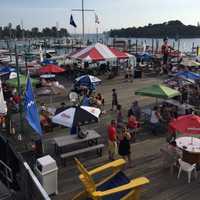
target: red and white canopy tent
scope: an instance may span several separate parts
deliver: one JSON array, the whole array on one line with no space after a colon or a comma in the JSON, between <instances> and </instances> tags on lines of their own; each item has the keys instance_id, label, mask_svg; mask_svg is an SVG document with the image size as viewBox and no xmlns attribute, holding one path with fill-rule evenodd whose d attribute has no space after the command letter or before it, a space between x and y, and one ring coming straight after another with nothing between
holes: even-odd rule
<instances>
[{"instance_id":1,"label":"red and white canopy tent","mask_svg":"<svg viewBox=\"0 0 200 200\"><path fill-rule=\"evenodd\" d=\"M72 59L81 60L79 61L86 62L93 62L111 60L128 59L132 59L135 60L135 56L132 55L125 52L122 52L116 49L117 48L112 48L100 43L97 43L92 45L78 51L72 53L67 57L70 57Z\"/></svg>"}]
</instances>

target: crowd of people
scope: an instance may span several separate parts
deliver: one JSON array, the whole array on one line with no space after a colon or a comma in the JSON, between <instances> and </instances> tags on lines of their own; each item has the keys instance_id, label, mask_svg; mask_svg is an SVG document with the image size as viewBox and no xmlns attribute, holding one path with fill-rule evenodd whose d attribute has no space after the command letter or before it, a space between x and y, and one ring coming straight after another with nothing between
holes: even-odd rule
<instances>
[{"instance_id":1,"label":"crowd of people","mask_svg":"<svg viewBox=\"0 0 200 200\"><path fill-rule=\"evenodd\" d=\"M116 119L113 119L108 126L107 133L108 131L108 147L109 159L111 160L115 159L118 154L128 161L129 166L132 166L131 153L131 143L135 140L137 131L141 126L141 118L142 112L140 107L137 101L135 100L128 111L128 119L125 118L122 111L122 106L119 102L117 91L116 89L112 89L112 104L111 111L116 111ZM176 156L180 156L180 152L177 151L175 139L176 139L176 135L174 130L170 127L170 123L180 115L189 114L193 113L194 110L190 107L186 107L175 105L169 102L164 101L155 105L149 114L148 124L149 130L153 135L157 135L161 133L165 133L167 138L168 144L168 149ZM165 37L161 51L163 55L163 61L161 65L160 72L162 74L164 73L169 74L176 73L182 71L190 71L194 72L195 68L191 69L180 64L181 58L179 57L176 65L173 65L170 61L170 52L174 50L168 43L168 39ZM177 89L183 94L179 97L173 99L181 104L179 105L188 104L196 107L199 107L200 94L199 89L199 85L196 81L195 84L184 84L178 87L178 88L171 86L171 88ZM125 75L126 80L132 80L132 73L131 68L127 68Z\"/></svg>"}]
</instances>

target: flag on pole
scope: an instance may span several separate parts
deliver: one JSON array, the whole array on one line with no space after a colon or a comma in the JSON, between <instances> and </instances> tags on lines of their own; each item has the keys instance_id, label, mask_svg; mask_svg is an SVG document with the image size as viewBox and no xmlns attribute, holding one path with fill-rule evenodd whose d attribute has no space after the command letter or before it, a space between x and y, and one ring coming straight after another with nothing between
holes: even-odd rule
<instances>
[{"instance_id":1,"label":"flag on pole","mask_svg":"<svg viewBox=\"0 0 200 200\"><path fill-rule=\"evenodd\" d=\"M70 17L70 25L71 25L76 28L77 26L74 20L72 14Z\"/></svg>"},{"instance_id":2,"label":"flag on pole","mask_svg":"<svg viewBox=\"0 0 200 200\"><path fill-rule=\"evenodd\" d=\"M95 22L96 24L100 24L99 18L97 14L95 12Z\"/></svg>"},{"instance_id":3,"label":"flag on pole","mask_svg":"<svg viewBox=\"0 0 200 200\"><path fill-rule=\"evenodd\" d=\"M31 82L29 75L29 73L27 77L26 88L24 101L25 113L25 117L31 127L40 135L42 135L42 130L41 128L39 116L36 103L35 104L35 99L33 94Z\"/></svg>"},{"instance_id":4,"label":"flag on pole","mask_svg":"<svg viewBox=\"0 0 200 200\"><path fill-rule=\"evenodd\" d=\"M5 102L3 92L1 80L0 81L0 114L6 114L7 113L7 109L6 100Z\"/></svg>"}]
</instances>

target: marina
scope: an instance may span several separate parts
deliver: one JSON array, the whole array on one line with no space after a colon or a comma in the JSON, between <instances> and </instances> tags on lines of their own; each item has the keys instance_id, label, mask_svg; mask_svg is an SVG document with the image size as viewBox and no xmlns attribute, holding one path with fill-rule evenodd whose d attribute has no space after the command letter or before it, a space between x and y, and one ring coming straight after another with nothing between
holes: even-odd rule
<instances>
[{"instance_id":1,"label":"marina","mask_svg":"<svg viewBox=\"0 0 200 200\"><path fill-rule=\"evenodd\" d=\"M199 12L196 8L199 3L194 0L189 4L169 1L160 3L135 2L125 1L114 2L81 0L76 2L71 1L49 2L32 2L16 3L9 0L1 4L0 15L0 200L187 200L198 200L200 195L199 182L200 158L200 22L194 22ZM177 12L177 8L183 16L180 21ZM192 2L196 6L190 8Z\"/></svg>"}]
</instances>

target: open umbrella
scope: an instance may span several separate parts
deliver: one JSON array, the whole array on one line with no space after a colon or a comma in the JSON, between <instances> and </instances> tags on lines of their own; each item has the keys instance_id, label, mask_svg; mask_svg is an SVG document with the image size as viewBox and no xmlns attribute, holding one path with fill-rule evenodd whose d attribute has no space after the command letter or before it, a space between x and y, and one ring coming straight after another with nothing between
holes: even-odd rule
<instances>
[{"instance_id":1,"label":"open umbrella","mask_svg":"<svg viewBox=\"0 0 200 200\"><path fill-rule=\"evenodd\" d=\"M190 114L191 115L187 115L181 116L171 122L170 123L170 127L171 127L175 130L180 133L185 134L193 135L200 134L200 117L196 115Z\"/></svg>"},{"instance_id":2,"label":"open umbrella","mask_svg":"<svg viewBox=\"0 0 200 200\"><path fill-rule=\"evenodd\" d=\"M100 114L101 113L100 109L92 107L84 106L77 107L73 106L75 107L70 107L58 114L53 117L52 120L55 123L68 127L73 127L77 125L78 123L85 124L91 122L97 122Z\"/></svg>"},{"instance_id":3,"label":"open umbrella","mask_svg":"<svg viewBox=\"0 0 200 200\"><path fill-rule=\"evenodd\" d=\"M6 100L5 102L3 93L1 79L0 81L0 114L6 114L7 113L7 109Z\"/></svg>"},{"instance_id":4,"label":"open umbrella","mask_svg":"<svg viewBox=\"0 0 200 200\"><path fill-rule=\"evenodd\" d=\"M75 86L83 86L87 87L91 89L94 89L96 86L97 85L101 83L101 80L98 78L94 76L88 75L84 75L82 76L81 76L75 79Z\"/></svg>"},{"instance_id":5,"label":"open umbrella","mask_svg":"<svg viewBox=\"0 0 200 200\"><path fill-rule=\"evenodd\" d=\"M16 69L9 66L0 66L0 73L7 73L16 72Z\"/></svg>"},{"instance_id":6,"label":"open umbrella","mask_svg":"<svg viewBox=\"0 0 200 200\"><path fill-rule=\"evenodd\" d=\"M189 80L193 81L192 82L196 80L199 80L200 79L200 75L199 74L188 71L184 71L176 73L176 75L174 76L187 80L191 81Z\"/></svg>"},{"instance_id":7,"label":"open umbrella","mask_svg":"<svg viewBox=\"0 0 200 200\"><path fill-rule=\"evenodd\" d=\"M94 76L90 75L84 75L82 76L81 76L75 79L75 81L81 85L93 84L97 85L97 84L101 83L101 79L98 78Z\"/></svg>"},{"instance_id":8,"label":"open umbrella","mask_svg":"<svg viewBox=\"0 0 200 200\"><path fill-rule=\"evenodd\" d=\"M17 88L18 84L18 82L17 78L12 78L14 79L10 79L6 81L6 83L12 86ZM19 76L20 80L20 84L22 88L25 88L26 84L26 79L27 77L23 75L20 74ZM39 81L35 79L33 79L31 78L32 85L35 86Z\"/></svg>"},{"instance_id":9,"label":"open umbrella","mask_svg":"<svg viewBox=\"0 0 200 200\"><path fill-rule=\"evenodd\" d=\"M173 97L181 95L182 94L178 91L170 88L164 85L158 84L154 84L156 85L153 85L140 89L136 91L135 92L136 95L145 96L154 97L164 99L173 98Z\"/></svg>"},{"instance_id":10,"label":"open umbrella","mask_svg":"<svg viewBox=\"0 0 200 200\"><path fill-rule=\"evenodd\" d=\"M51 73L56 74L57 73L61 73L65 71L64 69L54 64L49 64L45 66L40 69L39 68L39 73L46 74L44 73L49 73L50 74Z\"/></svg>"}]
</instances>

